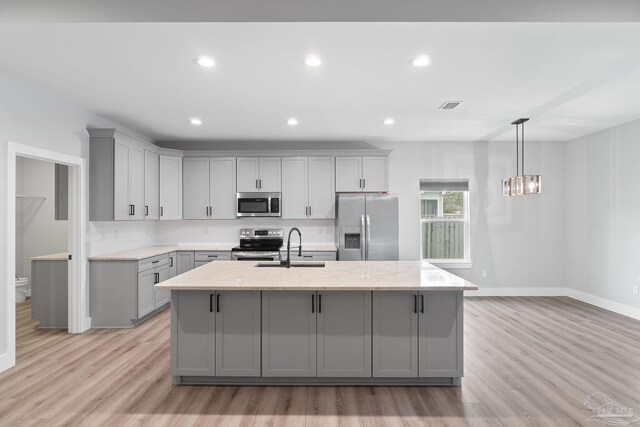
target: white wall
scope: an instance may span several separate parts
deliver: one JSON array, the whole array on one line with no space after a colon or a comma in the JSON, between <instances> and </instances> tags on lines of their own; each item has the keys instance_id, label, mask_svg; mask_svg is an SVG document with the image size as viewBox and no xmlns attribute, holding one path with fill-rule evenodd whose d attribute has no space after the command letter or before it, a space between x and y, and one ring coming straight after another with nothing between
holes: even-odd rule
<instances>
[{"instance_id":1,"label":"white wall","mask_svg":"<svg viewBox=\"0 0 640 427\"><path fill-rule=\"evenodd\" d=\"M16 185L17 194L41 196L45 198L16 198L16 274L20 277L28 277L31 281L31 257L67 251L68 243L68 235L67 220L55 220L55 163L19 157L17 163Z\"/></svg>"},{"instance_id":2,"label":"white wall","mask_svg":"<svg viewBox=\"0 0 640 427\"><path fill-rule=\"evenodd\" d=\"M377 143L377 147L393 149L390 158L390 192L399 194L400 212L400 259L413 260L420 258L419 179L469 178L470 184L471 240L471 256L474 266L470 269L456 269L451 271L484 287L563 287L564 255L565 249L563 216L564 204L564 143L527 141L526 164L528 173L540 173L543 177L543 192L539 195L509 198L502 196L501 180L515 174L515 143L501 142L426 142L391 144ZM482 270L487 270L487 278L482 277Z\"/></svg>"},{"instance_id":3,"label":"white wall","mask_svg":"<svg viewBox=\"0 0 640 427\"><path fill-rule=\"evenodd\" d=\"M566 211L562 220L566 226L565 234L567 257L566 278L571 287L591 295L640 309L640 296L632 294L633 286L640 286L640 264L637 259L640 254L640 167L640 120L574 140L566 143L567 168L565 177L566 199Z\"/></svg>"}]
</instances>

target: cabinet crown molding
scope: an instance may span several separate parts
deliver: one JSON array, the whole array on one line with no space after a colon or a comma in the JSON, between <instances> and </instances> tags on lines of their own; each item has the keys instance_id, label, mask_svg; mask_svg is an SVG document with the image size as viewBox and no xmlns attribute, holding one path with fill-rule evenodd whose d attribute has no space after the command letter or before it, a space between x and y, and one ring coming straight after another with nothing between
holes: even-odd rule
<instances>
[{"instance_id":1,"label":"cabinet crown molding","mask_svg":"<svg viewBox=\"0 0 640 427\"><path fill-rule=\"evenodd\" d=\"M183 151L183 157L330 157L353 156L387 156L394 150L386 149L349 149L347 150L205 150Z\"/></svg>"}]
</instances>

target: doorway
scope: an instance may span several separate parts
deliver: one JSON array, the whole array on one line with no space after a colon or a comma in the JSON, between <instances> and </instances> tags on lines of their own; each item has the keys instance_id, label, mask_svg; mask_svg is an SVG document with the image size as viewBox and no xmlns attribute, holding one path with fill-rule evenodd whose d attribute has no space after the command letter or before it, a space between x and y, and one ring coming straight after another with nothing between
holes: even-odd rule
<instances>
[{"instance_id":1,"label":"doorway","mask_svg":"<svg viewBox=\"0 0 640 427\"><path fill-rule=\"evenodd\" d=\"M85 230L86 226L85 159L9 141L6 145L6 219L2 225L5 238L3 251L7 256L0 258L0 272L4 278L0 294L0 372L15 365L16 325L16 294L15 290L16 266L16 199L16 177L18 161L23 158L55 163L68 167L68 207L67 246L70 257L67 262L68 288L67 293L68 315L68 333L81 333L90 328L90 321L88 309L88 296L86 276Z\"/></svg>"}]
</instances>

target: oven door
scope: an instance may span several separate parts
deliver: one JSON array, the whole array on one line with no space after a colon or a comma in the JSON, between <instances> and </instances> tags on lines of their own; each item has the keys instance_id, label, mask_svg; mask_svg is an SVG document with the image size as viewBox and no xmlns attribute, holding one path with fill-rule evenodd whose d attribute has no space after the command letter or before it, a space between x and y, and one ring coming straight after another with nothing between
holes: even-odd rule
<instances>
[{"instance_id":1,"label":"oven door","mask_svg":"<svg viewBox=\"0 0 640 427\"><path fill-rule=\"evenodd\" d=\"M237 217L253 217L270 216L270 207L271 201L268 195L257 193L237 193Z\"/></svg>"},{"instance_id":2,"label":"oven door","mask_svg":"<svg viewBox=\"0 0 640 427\"><path fill-rule=\"evenodd\" d=\"M251 251L245 252L240 251L236 252L232 252L232 259L235 261L274 261L279 259L279 252L263 252Z\"/></svg>"}]
</instances>

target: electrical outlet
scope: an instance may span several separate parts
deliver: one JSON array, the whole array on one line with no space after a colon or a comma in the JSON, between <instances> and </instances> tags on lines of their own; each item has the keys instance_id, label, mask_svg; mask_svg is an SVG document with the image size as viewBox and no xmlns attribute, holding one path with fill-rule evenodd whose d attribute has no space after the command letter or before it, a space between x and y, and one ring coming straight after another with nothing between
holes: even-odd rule
<instances>
[{"instance_id":1,"label":"electrical outlet","mask_svg":"<svg viewBox=\"0 0 640 427\"><path fill-rule=\"evenodd\" d=\"M488 276L487 271L488 270L482 270L481 274L483 278L486 278Z\"/></svg>"},{"instance_id":2,"label":"electrical outlet","mask_svg":"<svg viewBox=\"0 0 640 427\"><path fill-rule=\"evenodd\" d=\"M640 286L637 285L633 286L633 293L634 295L638 295L639 293L639 287Z\"/></svg>"}]
</instances>

